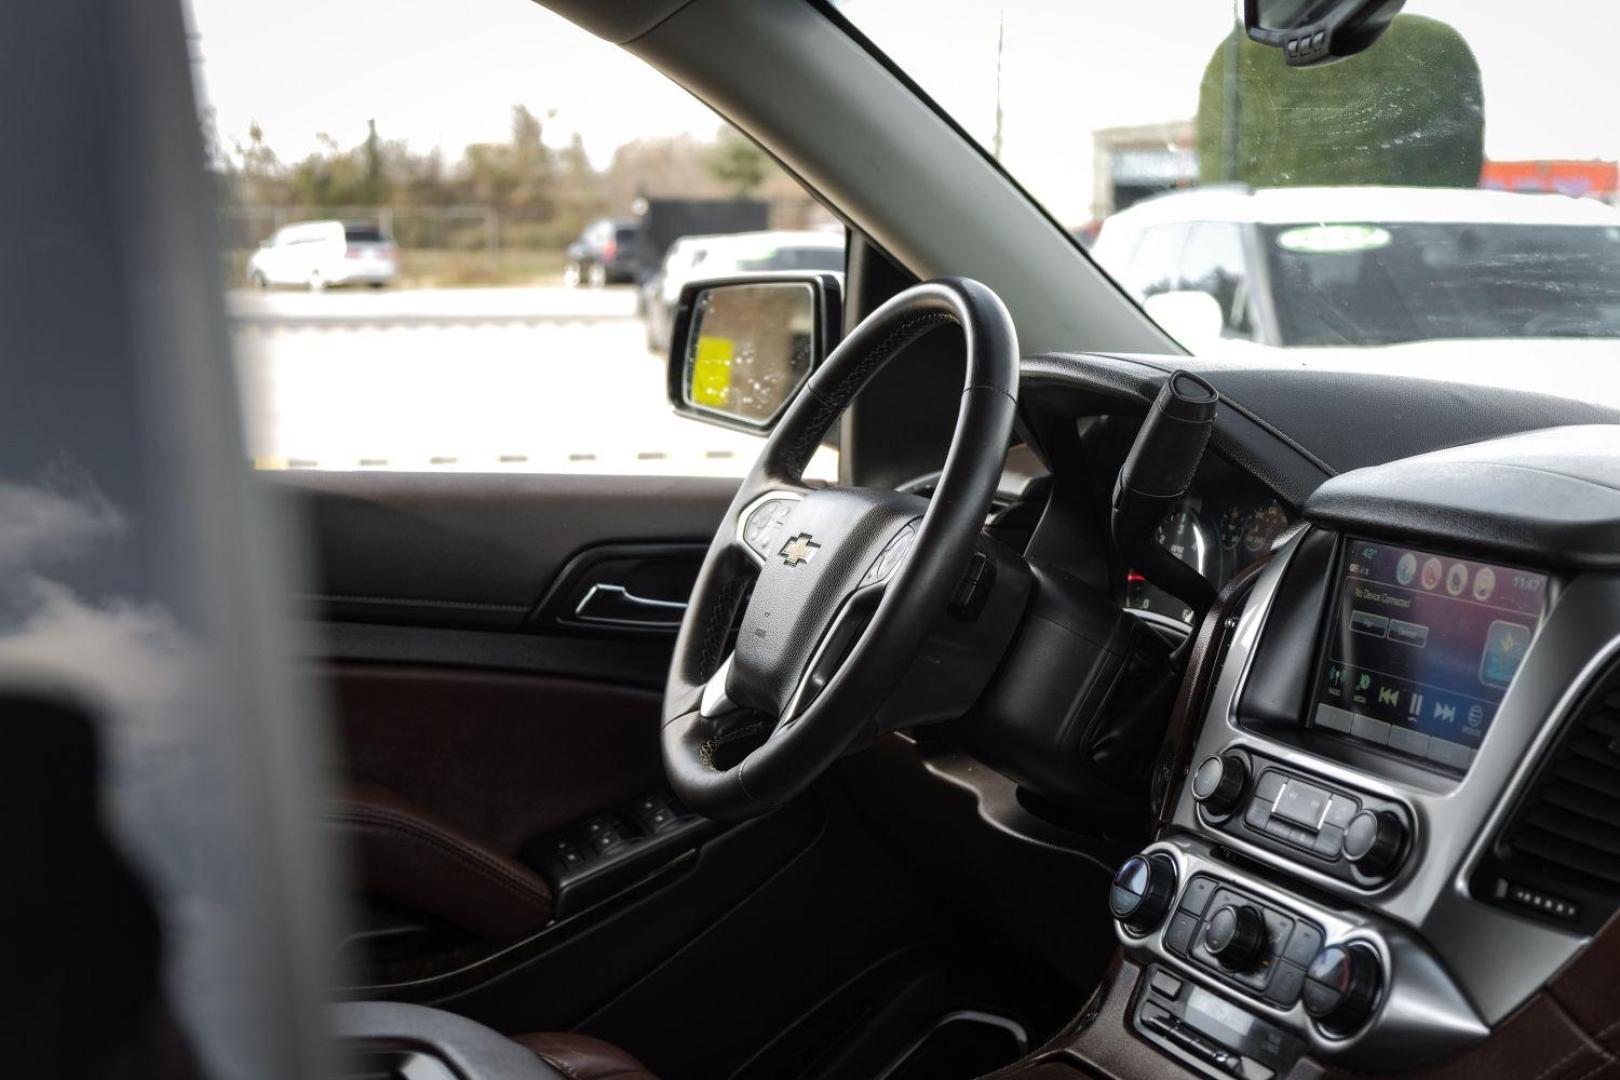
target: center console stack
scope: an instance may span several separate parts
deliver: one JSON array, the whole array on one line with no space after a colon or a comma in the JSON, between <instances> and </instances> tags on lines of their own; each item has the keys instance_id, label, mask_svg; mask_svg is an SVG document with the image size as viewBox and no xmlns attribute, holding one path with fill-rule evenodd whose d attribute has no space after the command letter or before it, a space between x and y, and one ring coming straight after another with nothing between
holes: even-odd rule
<instances>
[{"instance_id":1,"label":"center console stack","mask_svg":"<svg viewBox=\"0 0 1620 1080\"><path fill-rule=\"evenodd\" d=\"M1559 428L1480 443L1341 475L1325 483L1304 507L1305 524L1282 540L1228 624L1226 643L1158 840L1119 869L1109 899L1126 957L1142 968L1126 1016L1134 1034L1197 1073L1262 1080L1289 1072L1302 1056L1369 1073L1405 1072L1442 1061L1486 1039L1579 953L1620 904L1620 528L1620 453L1611 428Z\"/></svg>"}]
</instances>

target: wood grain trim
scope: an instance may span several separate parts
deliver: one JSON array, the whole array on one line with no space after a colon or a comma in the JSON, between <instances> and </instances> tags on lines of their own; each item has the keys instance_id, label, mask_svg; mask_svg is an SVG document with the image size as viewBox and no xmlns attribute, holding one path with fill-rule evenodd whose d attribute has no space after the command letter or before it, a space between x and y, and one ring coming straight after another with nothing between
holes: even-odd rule
<instances>
[{"instance_id":1,"label":"wood grain trim","mask_svg":"<svg viewBox=\"0 0 1620 1080\"><path fill-rule=\"evenodd\" d=\"M1227 620L1241 604L1259 571L1269 562L1269 555L1242 570L1220 590L1214 603L1199 625L1190 645L1186 672L1171 711L1162 748L1154 766L1152 798L1155 832L1161 830L1168 821L1177 793L1190 765L1188 758L1196 741L1209 692L1220 670L1218 660L1225 642L1234 630L1226 626Z\"/></svg>"}]
</instances>

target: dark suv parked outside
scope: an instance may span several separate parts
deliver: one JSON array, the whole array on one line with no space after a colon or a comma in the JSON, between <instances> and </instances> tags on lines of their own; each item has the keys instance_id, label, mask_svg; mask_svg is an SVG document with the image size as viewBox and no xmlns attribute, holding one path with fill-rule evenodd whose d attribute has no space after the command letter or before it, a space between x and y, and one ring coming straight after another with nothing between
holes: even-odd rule
<instances>
[{"instance_id":1,"label":"dark suv parked outside","mask_svg":"<svg viewBox=\"0 0 1620 1080\"><path fill-rule=\"evenodd\" d=\"M611 283L635 282L641 277L640 254L640 226L637 222L602 219L591 223L568 248L564 279L567 285L574 287L587 284L595 289Z\"/></svg>"}]
</instances>

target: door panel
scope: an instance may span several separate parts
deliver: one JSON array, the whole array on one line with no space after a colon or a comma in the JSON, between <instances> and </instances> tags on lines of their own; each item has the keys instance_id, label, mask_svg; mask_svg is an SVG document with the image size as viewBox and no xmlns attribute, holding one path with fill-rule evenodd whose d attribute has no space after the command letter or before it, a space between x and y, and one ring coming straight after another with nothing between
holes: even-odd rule
<instances>
[{"instance_id":1,"label":"door panel","mask_svg":"<svg viewBox=\"0 0 1620 1080\"><path fill-rule=\"evenodd\" d=\"M269 483L299 507L310 531L317 588L315 615L325 620L520 630L568 560L588 549L614 544L682 543L699 560L737 486L734 480L686 477L615 477L531 474L441 474L298 472L275 475Z\"/></svg>"},{"instance_id":2,"label":"door panel","mask_svg":"<svg viewBox=\"0 0 1620 1080\"><path fill-rule=\"evenodd\" d=\"M661 688L680 610L713 532L735 491L735 481L689 478L308 472L270 476L269 484L310 537L311 569L303 613L314 621L312 663L333 717L334 796L324 817L347 845L360 902L348 949L363 994L419 995L453 972L471 972L469 988L566 946L570 957L618 950L619 933L593 933L590 945L567 943L632 902L645 903L648 877L677 882L717 911L733 903L735 882L714 859L693 859L720 831L682 816L670 829L637 809L660 800L664 782L658 739ZM594 821L620 822L626 835L619 849L592 851ZM562 870L552 849L568 839L585 860ZM637 977L642 959L631 952L615 970ZM775 858L752 870L771 873Z\"/></svg>"},{"instance_id":3,"label":"door panel","mask_svg":"<svg viewBox=\"0 0 1620 1080\"><path fill-rule=\"evenodd\" d=\"M659 694L601 683L443 667L334 663L324 670L345 769L354 775L383 785L503 855L515 857L525 840L663 786L658 744Z\"/></svg>"}]
</instances>

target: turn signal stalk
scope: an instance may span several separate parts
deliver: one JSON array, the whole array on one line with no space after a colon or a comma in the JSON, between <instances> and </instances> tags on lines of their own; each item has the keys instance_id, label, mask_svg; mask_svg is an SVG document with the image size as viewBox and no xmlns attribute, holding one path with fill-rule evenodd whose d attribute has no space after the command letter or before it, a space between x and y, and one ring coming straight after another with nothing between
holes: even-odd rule
<instances>
[{"instance_id":1,"label":"turn signal stalk","mask_svg":"<svg viewBox=\"0 0 1620 1080\"><path fill-rule=\"evenodd\" d=\"M1197 571L1173 556L1156 538L1157 526L1189 489L1208 443L1216 418L1218 394L1208 382L1193 373L1178 370L1169 376L1151 406L1120 471L1113 494L1111 525L1115 545L1122 558L1154 585L1186 602L1200 619L1215 600L1215 587Z\"/></svg>"}]
</instances>

